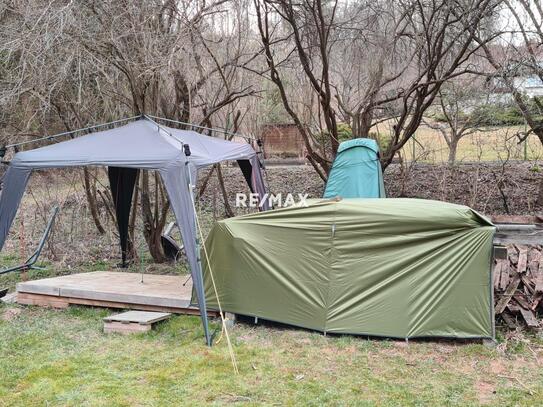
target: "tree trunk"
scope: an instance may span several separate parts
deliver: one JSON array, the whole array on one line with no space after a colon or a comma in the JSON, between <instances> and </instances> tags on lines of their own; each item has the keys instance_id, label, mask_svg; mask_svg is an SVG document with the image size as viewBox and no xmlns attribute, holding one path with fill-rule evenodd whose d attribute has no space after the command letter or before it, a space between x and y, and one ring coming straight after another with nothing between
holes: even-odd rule
<instances>
[{"instance_id":1,"label":"tree trunk","mask_svg":"<svg viewBox=\"0 0 543 407\"><path fill-rule=\"evenodd\" d=\"M155 221L155 216L153 216L153 211L150 196L149 176L149 172L145 170L146 171L141 171L141 204L144 236L146 240L150 253L156 263L161 263L166 260L163 251L161 243L161 235L162 229Z\"/></svg>"},{"instance_id":2,"label":"tree trunk","mask_svg":"<svg viewBox=\"0 0 543 407\"><path fill-rule=\"evenodd\" d=\"M215 164L215 165L217 169L217 173L219 184L223 197L225 208L226 215L229 217L233 217L234 213L232 209L228 200L228 195L226 190L222 173L221 166L220 164Z\"/></svg>"},{"instance_id":3,"label":"tree trunk","mask_svg":"<svg viewBox=\"0 0 543 407\"><path fill-rule=\"evenodd\" d=\"M540 181L538 195L536 203L540 206L543 206L543 176ZM543 145L543 130L540 126L534 133L536 134L542 145Z\"/></svg>"},{"instance_id":4,"label":"tree trunk","mask_svg":"<svg viewBox=\"0 0 543 407\"><path fill-rule=\"evenodd\" d=\"M200 199L200 198L204 193L211 178L214 172L216 167L214 166L212 166L209 171L205 178L203 180L197 196L196 199Z\"/></svg>"},{"instance_id":5,"label":"tree trunk","mask_svg":"<svg viewBox=\"0 0 543 407\"><path fill-rule=\"evenodd\" d=\"M84 178L84 184L85 192L89 206L90 212L97 229L100 234L104 234L105 230L102 225L100 221L97 207L96 192L96 186L91 184L89 170L87 167L83 168Z\"/></svg>"},{"instance_id":6,"label":"tree trunk","mask_svg":"<svg viewBox=\"0 0 543 407\"><path fill-rule=\"evenodd\" d=\"M455 163L456 159L458 144L459 140L455 137L453 136L448 146L449 147L449 151L448 160L449 165L453 165Z\"/></svg>"},{"instance_id":7,"label":"tree trunk","mask_svg":"<svg viewBox=\"0 0 543 407\"><path fill-rule=\"evenodd\" d=\"M373 110L369 109L365 109L360 115L358 119L358 126L357 133L353 132L353 138L369 138L369 135L373 118Z\"/></svg>"},{"instance_id":8,"label":"tree trunk","mask_svg":"<svg viewBox=\"0 0 543 407\"><path fill-rule=\"evenodd\" d=\"M537 205L542 206L543 206L543 176L540 181L539 188L538 197L536 203L537 201Z\"/></svg>"}]
</instances>

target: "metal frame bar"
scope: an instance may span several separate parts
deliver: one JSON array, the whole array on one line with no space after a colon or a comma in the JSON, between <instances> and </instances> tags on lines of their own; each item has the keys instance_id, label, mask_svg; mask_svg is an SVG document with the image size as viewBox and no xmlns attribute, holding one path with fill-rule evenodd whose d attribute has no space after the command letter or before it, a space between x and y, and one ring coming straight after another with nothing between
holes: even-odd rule
<instances>
[{"instance_id":1,"label":"metal frame bar","mask_svg":"<svg viewBox=\"0 0 543 407\"><path fill-rule=\"evenodd\" d=\"M41 253L47 239L51 231L54 222L59 211L59 206L56 206L53 210L46 227L44 232L36 249L34 252L23 264L6 269L0 271L0 275L5 274L12 272L21 270L36 269L42 269L33 265L38 261L38 259Z\"/></svg>"},{"instance_id":2,"label":"metal frame bar","mask_svg":"<svg viewBox=\"0 0 543 407\"><path fill-rule=\"evenodd\" d=\"M183 142L175 137L155 120L159 120L179 124L194 128L201 129L242 138L253 141L257 141L257 138L243 135L238 133L234 133L223 129L207 127L185 122L145 114L143 114L96 125L70 131L63 132L48 136L44 136L36 139L24 141L22 142L9 144L2 147L4 151L9 148L14 148L44 140L52 140L64 136L108 126L132 120L143 118L147 119L157 125L158 128L183 145Z\"/></svg>"},{"instance_id":3,"label":"metal frame bar","mask_svg":"<svg viewBox=\"0 0 543 407\"><path fill-rule=\"evenodd\" d=\"M167 130L162 126L150 117L152 117L153 116L143 115L142 116L143 118L148 120L157 126L158 129L161 130L166 133L166 134L177 142L181 145L181 148L182 150L185 144L185 143L174 136Z\"/></svg>"},{"instance_id":4,"label":"metal frame bar","mask_svg":"<svg viewBox=\"0 0 543 407\"><path fill-rule=\"evenodd\" d=\"M43 140L49 140L63 136L72 134L83 131L90 130L97 128L119 123L131 120L134 120L142 117L142 115L138 115L123 119L121 119L97 125L74 130L72 131L68 131L49 136L46 136L39 138L18 143L16 143L4 146L4 148L13 148L32 143Z\"/></svg>"},{"instance_id":5,"label":"metal frame bar","mask_svg":"<svg viewBox=\"0 0 543 407\"><path fill-rule=\"evenodd\" d=\"M248 136L242 135L238 133L234 133L223 129L213 128L197 125L185 122L169 119L159 117L151 115L145 115L145 117L152 118L158 120L162 120L168 122L185 125L186 126L191 126L192 128L196 128L200 129L213 131L228 135L239 137L249 140L257 141L257 138Z\"/></svg>"}]
</instances>

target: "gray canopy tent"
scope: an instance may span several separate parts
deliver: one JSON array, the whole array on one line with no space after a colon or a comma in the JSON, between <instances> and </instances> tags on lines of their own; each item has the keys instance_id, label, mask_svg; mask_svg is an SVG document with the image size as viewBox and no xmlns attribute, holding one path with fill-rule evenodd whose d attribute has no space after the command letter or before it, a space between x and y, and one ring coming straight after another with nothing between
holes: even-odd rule
<instances>
[{"instance_id":1,"label":"gray canopy tent","mask_svg":"<svg viewBox=\"0 0 543 407\"><path fill-rule=\"evenodd\" d=\"M211 337L209 333L196 226L193 191L199 169L226 160L237 160L250 189L262 196L265 192L258 156L249 143L239 143L207 136L193 131L175 129L161 125L146 116L142 116L139 120L108 130L100 131L32 150L17 153L10 162L3 179L3 185L0 195L0 250L2 249L15 216L32 170L37 169L100 165L107 166L113 199L115 203L123 263L125 259L127 244L128 218L137 173L139 169L158 171L162 179L181 233L198 301L207 344L211 345Z\"/></svg>"}]
</instances>

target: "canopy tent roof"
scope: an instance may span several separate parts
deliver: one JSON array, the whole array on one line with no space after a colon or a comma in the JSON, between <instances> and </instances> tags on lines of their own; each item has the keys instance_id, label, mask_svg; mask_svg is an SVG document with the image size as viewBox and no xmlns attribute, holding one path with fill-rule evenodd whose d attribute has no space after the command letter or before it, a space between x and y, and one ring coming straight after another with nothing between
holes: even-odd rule
<instances>
[{"instance_id":1,"label":"canopy tent roof","mask_svg":"<svg viewBox=\"0 0 543 407\"><path fill-rule=\"evenodd\" d=\"M244 175L252 190L263 196L265 190L257 154L250 145L213 138L191 131L175 129L163 126L144 116L140 120L112 129L100 131L32 150L17 153L11 161L4 176L2 189L0 193L0 251L3 246L27 184L32 169L100 165L107 165L112 194L115 205L124 264L129 215L137 170L158 170L165 187L182 236L202 317L207 343L211 342L208 325L196 234L196 216L192 194L198 169L225 160L237 160ZM186 153L185 146L190 148L190 157Z\"/></svg>"},{"instance_id":2,"label":"canopy tent roof","mask_svg":"<svg viewBox=\"0 0 543 407\"><path fill-rule=\"evenodd\" d=\"M93 133L62 142L31 150L17 153L11 162L11 166L33 168L61 167L85 165L115 165L124 167L151 168L158 169L166 163L180 160L180 155L184 156L183 144L189 145L191 154L187 161L198 169L218 162L228 160L249 160L257 155L249 143L239 143L207 136L193 131L176 129L160 125L146 117L120 127Z\"/></svg>"},{"instance_id":3,"label":"canopy tent roof","mask_svg":"<svg viewBox=\"0 0 543 407\"><path fill-rule=\"evenodd\" d=\"M204 264L204 284L208 308L218 307L208 270L213 270L214 281L223 310L327 332L406 338L427 337L489 338L494 336L491 273L493 225L478 213L465 206L421 199L345 199L341 200L309 200L309 207L293 207L222 220L215 224L206 241L210 264Z\"/></svg>"}]
</instances>

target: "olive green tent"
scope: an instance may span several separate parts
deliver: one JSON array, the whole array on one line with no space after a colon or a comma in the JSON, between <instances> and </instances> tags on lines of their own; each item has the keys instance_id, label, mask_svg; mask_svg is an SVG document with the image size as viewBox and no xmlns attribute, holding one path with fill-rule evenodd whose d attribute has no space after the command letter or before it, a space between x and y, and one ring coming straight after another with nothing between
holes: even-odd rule
<instances>
[{"instance_id":1,"label":"olive green tent","mask_svg":"<svg viewBox=\"0 0 543 407\"><path fill-rule=\"evenodd\" d=\"M294 207L222 220L215 225L206 242L209 259L223 310L331 333L346 333L404 338L427 337L494 338L491 268L494 225L469 207L435 201L412 199L346 199L338 201L328 200L310 201L309 207ZM209 266L206 261L204 268L205 297L209 308L218 308L211 281Z\"/></svg>"}]
</instances>

